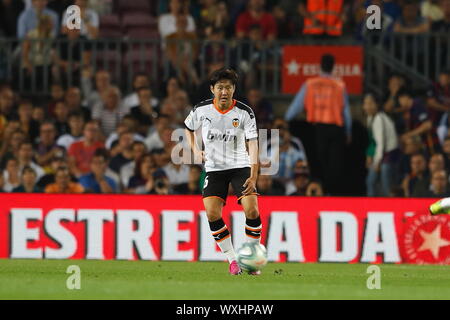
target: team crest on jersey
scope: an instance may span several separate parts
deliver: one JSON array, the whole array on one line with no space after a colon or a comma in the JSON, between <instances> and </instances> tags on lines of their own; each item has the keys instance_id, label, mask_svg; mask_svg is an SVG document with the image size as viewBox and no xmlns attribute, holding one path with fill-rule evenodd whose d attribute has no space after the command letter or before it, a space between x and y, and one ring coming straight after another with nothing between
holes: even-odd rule
<instances>
[{"instance_id":1,"label":"team crest on jersey","mask_svg":"<svg viewBox=\"0 0 450 320\"><path fill-rule=\"evenodd\" d=\"M235 118L232 120L233 127L234 126L236 129L239 125L239 119Z\"/></svg>"}]
</instances>

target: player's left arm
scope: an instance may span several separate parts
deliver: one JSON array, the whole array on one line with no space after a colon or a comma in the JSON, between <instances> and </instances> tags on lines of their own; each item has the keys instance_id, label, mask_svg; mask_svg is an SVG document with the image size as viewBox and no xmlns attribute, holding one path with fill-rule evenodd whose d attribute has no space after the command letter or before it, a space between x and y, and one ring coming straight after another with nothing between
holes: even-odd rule
<instances>
[{"instance_id":1,"label":"player's left arm","mask_svg":"<svg viewBox=\"0 0 450 320\"><path fill-rule=\"evenodd\" d=\"M258 140L259 139L255 138L248 141L248 149L251 167L251 172L250 176L243 185L245 189L243 192L243 195L248 195L252 193L253 193L256 188L256 181L257 181L259 165L258 164L258 153L259 155L258 148Z\"/></svg>"}]
</instances>

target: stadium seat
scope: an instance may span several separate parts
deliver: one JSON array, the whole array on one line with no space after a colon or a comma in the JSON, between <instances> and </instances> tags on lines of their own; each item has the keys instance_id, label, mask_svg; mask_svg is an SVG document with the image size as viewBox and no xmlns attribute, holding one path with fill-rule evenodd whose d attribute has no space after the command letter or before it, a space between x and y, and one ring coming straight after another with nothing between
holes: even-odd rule
<instances>
[{"instance_id":1,"label":"stadium seat","mask_svg":"<svg viewBox=\"0 0 450 320\"><path fill-rule=\"evenodd\" d=\"M126 13L122 18L122 26L126 31L130 28L136 28L136 27L152 29L157 29L157 19L152 16L148 14L142 13Z\"/></svg>"},{"instance_id":2,"label":"stadium seat","mask_svg":"<svg viewBox=\"0 0 450 320\"><path fill-rule=\"evenodd\" d=\"M118 11L123 13L130 12L144 12L150 14L152 10L151 9L151 5L150 0L119 0L117 4Z\"/></svg>"},{"instance_id":3,"label":"stadium seat","mask_svg":"<svg viewBox=\"0 0 450 320\"><path fill-rule=\"evenodd\" d=\"M118 15L112 14L108 14L110 15L106 15L100 16L100 28L104 27L109 28L119 28L120 30L121 24L120 19Z\"/></svg>"}]
</instances>

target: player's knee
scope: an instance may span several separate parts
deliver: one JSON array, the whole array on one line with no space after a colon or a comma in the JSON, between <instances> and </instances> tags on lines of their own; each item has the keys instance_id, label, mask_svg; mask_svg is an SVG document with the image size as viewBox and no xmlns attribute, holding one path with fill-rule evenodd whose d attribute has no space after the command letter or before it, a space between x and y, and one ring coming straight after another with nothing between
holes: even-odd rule
<instances>
[{"instance_id":1,"label":"player's knee","mask_svg":"<svg viewBox=\"0 0 450 320\"><path fill-rule=\"evenodd\" d=\"M257 207L255 206L248 208L245 212L246 217L249 219L255 219L259 216L259 212Z\"/></svg>"},{"instance_id":2,"label":"player's knee","mask_svg":"<svg viewBox=\"0 0 450 320\"><path fill-rule=\"evenodd\" d=\"M209 222L215 221L221 218L221 211L219 210L211 210L207 211L207 217Z\"/></svg>"}]
</instances>

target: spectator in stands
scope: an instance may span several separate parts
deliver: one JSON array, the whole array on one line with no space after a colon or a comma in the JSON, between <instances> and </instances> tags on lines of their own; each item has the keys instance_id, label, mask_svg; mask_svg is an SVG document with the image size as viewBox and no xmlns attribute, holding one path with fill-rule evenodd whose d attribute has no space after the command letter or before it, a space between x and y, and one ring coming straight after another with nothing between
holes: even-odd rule
<instances>
[{"instance_id":1,"label":"spectator in stands","mask_svg":"<svg viewBox=\"0 0 450 320\"><path fill-rule=\"evenodd\" d=\"M55 173L58 168L63 167L68 167L67 158L65 157L55 157L50 161L50 166L46 174L38 180L37 185L43 190L45 190L46 186L55 182ZM72 180L77 181L75 177L74 179L74 176Z\"/></svg>"},{"instance_id":2,"label":"spectator in stands","mask_svg":"<svg viewBox=\"0 0 450 320\"><path fill-rule=\"evenodd\" d=\"M180 193L187 188L187 183L188 185L189 179L190 167L185 164L176 164L171 161L162 168L167 176L170 184L172 188L175 193Z\"/></svg>"},{"instance_id":3,"label":"spectator in stands","mask_svg":"<svg viewBox=\"0 0 450 320\"><path fill-rule=\"evenodd\" d=\"M3 171L3 191L6 192L12 192L15 188L19 186L21 182L20 177L20 171L19 164L18 160L14 158L11 158L7 160L5 168Z\"/></svg>"},{"instance_id":4,"label":"spectator in stands","mask_svg":"<svg viewBox=\"0 0 450 320\"><path fill-rule=\"evenodd\" d=\"M257 184L256 186L259 194L267 196L278 196L285 195L285 192L283 184L279 183L278 181L273 179L274 178L270 175L258 175Z\"/></svg>"},{"instance_id":5,"label":"spectator in stands","mask_svg":"<svg viewBox=\"0 0 450 320\"><path fill-rule=\"evenodd\" d=\"M425 18L420 15L419 8L417 2L413 0L406 0L402 7L402 14L400 18L395 22L394 27L394 32L406 34L422 34L428 32L430 27L429 21Z\"/></svg>"},{"instance_id":6,"label":"spectator in stands","mask_svg":"<svg viewBox=\"0 0 450 320\"><path fill-rule=\"evenodd\" d=\"M310 181L310 182L308 185L306 192L306 196L310 197L315 196L323 196L324 194L323 188L321 183L317 181Z\"/></svg>"},{"instance_id":7,"label":"spectator in stands","mask_svg":"<svg viewBox=\"0 0 450 320\"><path fill-rule=\"evenodd\" d=\"M32 119L40 124L46 120L46 112L43 105L34 105L33 108L32 115Z\"/></svg>"},{"instance_id":8,"label":"spectator in stands","mask_svg":"<svg viewBox=\"0 0 450 320\"><path fill-rule=\"evenodd\" d=\"M446 170L445 163L445 159L443 154L441 153L434 153L430 158L428 164L428 169L431 176L434 172L441 170Z\"/></svg>"},{"instance_id":9,"label":"spectator in stands","mask_svg":"<svg viewBox=\"0 0 450 320\"><path fill-rule=\"evenodd\" d=\"M6 135L5 136L2 144L2 148L0 152L0 160L1 158L0 168L5 167L6 161L11 158L17 158L18 154L18 148L20 144L26 140L26 135L21 129L17 129L10 134Z\"/></svg>"},{"instance_id":10,"label":"spectator in stands","mask_svg":"<svg viewBox=\"0 0 450 320\"><path fill-rule=\"evenodd\" d=\"M117 154L114 148L118 145L119 135L123 132L128 131L133 132L133 141L143 141L144 139L137 131L137 122L134 117L129 114L124 116L114 132L109 135L105 143L106 149L110 151L110 155L113 156Z\"/></svg>"},{"instance_id":11,"label":"spectator in stands","mask_svg":"<svg viewBox=\"0 0 450 320\"><path fill-rule=\"evenodd\" d=\"M132 156L133 160L126 164L121 167L120 172L120 180L122 185L128 188L130 179L135 173L135 171L137 164L137 162L146 154L147 150L144 143L141 141L134 141L131 148L132 150Z\"/></svg>"},{"instance_id":12,"label":"spectator in stands","mask_svg":"<svg viewBox=\"0 0 450 320\"><path fill-rule=\"evenodd\" d=\"M181 14L186 15L187 21L187 25L186 32L195 32L196 30L195 22L192 16L186 13L183 7L183 0L170 0L169 7L170 12L165 14L160 15L158 21L158 30L162 39L164 39L169 35L175 33L177 29L176 24L176 18Z\"/></svg>"},{"instance_id":13,"label":"spectator in stands","mask_svg":"<svg viewBox=\"0 0 450 320\"><path fill-rule=\"evenodd\" d=\"M248 104L251 107L255 114L256 119L258 119L258 128L270 128L271 124L274 120L274 116L272 104L268 100L264 98L262 91L257 87L251 87L247 92L247 96L246 96ZM283 125L288 125L287 123L283 121ZM279 119L280 122L283 119Z\"/></svg>"},{"instance_id":14,"label":"spectator in stands","mask_svg":"<svg viewBox=\"0 0 450 320\"><path fill-rule=\"evenodd\" d=\"M392 33L393 26L395 21L401 12L401 8L393 1L375 0L361 0L358 8L354 9L356 11L355 14L354 19L357 26L358 34L358 38L361 39L365 38L369 34L376 34L380 35L380 38L373 37L374 42L381 44L385 39L385 35ZM381 30L371 30L367 28L367 9L369 5L374 5L378 6L381 10Z\"/></svg>"},{"instance_id":15,"label":"spectator in stands","mask_svg":"<svg viewBox=\"0 0 450 320\"><path fill-rule=\"evenodd\" d=\"M148 87L142 87L137 90L138 96L138 104L132 107L130 111L131 116L135 118L136 122L138 123L137 132L141 135L145 137L148 133L150 128L153 124L158 115L158 111L159 111L157 99L152 96L152 90Z\"/></svg>"},{"instance_id":16,"label":"spectator in stands","mask_svg":"<svg viewBox=\"0 0 450 320\"><path fill-rule=\"evenodd\" d=\"M81 91L78 87L69 87L66 92L65 95L65 100L70 112L73 112L77 111L82 113L85 122L91 120L91 111L87 107L82 104L82 100Z\"/></svg>"},{"instance_id":17,"label":"spectator in stands","mask_svg":"<svg viewBox=\"0 0 450 320\"><path fill-rule=\"evenodd\" d=\"M140 102L138 94L138 90L141 88L150 88L151 90L151 85L149 77L146 73L138 73L134 76L132 85L133 87L133 92L124 97L122 101L122 105L124 109L124 112L129 113L131 108L138 105ZM151 101L152 106L157 106L159 102L157 98L152 96Z\"/></svg>"},{"instance_id":18,"label":"spectator in stands","mask_svg":"<svg viewBox=\"0 0 450 320\"><path fill-rule=\"evenodd\" d=\"M133 137L133 133L130 131L125 131L120 134L118 143L115 149L116 154L111 159L109 163L109 168L118 174L119 174L122 167L123 166L133 160L132 144L134 143Z\"/></svg>"},{"instance_id":19,"label":"spectator in stands","mask_svg":"<svg viewBox=\"0 0 450 320\"><path fill-rule=\"evenodd\" d=\"M38 18L38 24L36 28L31 30L25 35L25 39L22 43L22 66L25 70L26 76L26 88L39 90L43 90L48 86L51 81L51 68L54 58L54 54L52 48L52 40L54 37L52 34L52 21L49 16L43 15Z\"/></svg>"},{"instance_id":20,"label":"spectator in stands","mask_svg":"<svg viewBox=\"0 0 450 320\"><path fill-rule=\"evenodd\" d=\"M421 16L427 19L431 22L439 21L439 20L443 19L444 15L442 8L439 4L442 0L425 0L421 2L420 10Z\"/></svg>"},{"instance_id":21,"label":"spectator in stands","mask_svg":"<svg viewBox=\"0 0 450 320\"><path fill-rule=\"evenodd\" d=\"M238 39L243 39L249 36L250 27L254 25L259 25L262 31L263 39L271 41L277 37L277 27L275 19L270 12L265 11L265 0L251 0L248 2L248 6L247 10L239 15L236 25L236 35Z\"/></svg>"},{"instance_id":22,"label":"spectator in stands","mask_svg":"<svg viewBox=\"0 0 450 320\"><path fill-rule=\"evenodd\" d=\"M13 38L17 36L17 24L18 18L20 14L24 9L24 5L22 1L12 0L0 0L0 37Z\"/></svg>"},{"instance_id":23,"label":"spectator in stands","mask_svg":"<svg viewBox=\"0 0 450 320\"><path fill-rule=\"evenodd\" d=\"M46 0L32 0L32 7L27 9L23 10L19 17L17 24L17 37L21 39L25 38L28 32L36 28L38 24L39 17L45 15L43 16L48 16L52 19L53 36L58 35L59 25L59 18L57 14L52 10L46 8L48 1Z\"/></svg>"},{"instance_id":24,"label":"spectator in stands","mask_svg":"<svg viewBox=\"0 0 450 320\"><path fill-rule=\"evenodd\" d=\"M174 73L184 86L193 85L197 86L200 81L196 70L194 64L198 58L199 50L197 42L197 37L195 33L196 32L188 31L188 18L184 15L178 15L176 18L176 31L166 36L167 44L166 49L166 53Z\"/></svg>"},{"instance_id":25,"label":"spectator in stands","mask_svg":"<svg viewBox=\"0 0 450 320\"><path fill-rule=\"evenodd\" d=\"M81 27L80 34L90 39L97 39L99 32L99 26L100 22L98 13L95 10L88 8L88 0L75 0L74 3L76 5L80 8L81 18ZM63 16L62 21L62 27L66 26L67 22L68 16L66 11Z\"/></svg>"},{"instance_id":26,"label":"spectator in stands","mask_svg":"<svg viewBox=\"0 0 450 320\"><path fill-rule=\"evenodd\" d=\"M161 105L161 109L163 105L167 103L171 104L175 104L176 102L176 96L179 90L182 90L180 81L175 77L170 77L167 81L165 85L165 90L164 95L165 93L165 97L162 101Z\"/></svg>"},{"instance_id":27,"label":"spectator in stands","mask_svg":"<svg viewBox=\"0 0 450 320\"><path fill-rule=\"evenodd\" d=\"M47 109L49 116L53 117L54 115L55 104L61 100L65 100L65 91L61 84L59 83L52 83L50 87L50 100L47 105Z\"/></svg>"},{"instance_id":28,"label":"spectator in stands","mask_svg":"<svg viewBox=\"0 0 450 320\"><path fill-rule=\"evenodd\" d=\"M91 109L96 105L102 101L102 96L105 92L111 85L111 78L110 73L106 70L101 69L96 71L94 78L95 82L95 89L93 88L91 78L91 74L90 69L86 69L86 71L82 73L82 88L84 100L86 105Z\"/></svg>"},{"instance_id":29,"label":"spectator in stands","mask_svg":"<svg viewBox=\"0 0 450 320\"><path fill-rule=\"evenodd\" d=\"M38 164L45 169L50 165L52 158L56 157L60 157L64 156L65 150L56 144L56 129L54 123L50 121L46 121L41 124L40 129L39 142L36 146L36 159Z\"/></svg>"},{"instance_id":30,"label":"spectator in stands","mask_svg":"<svg viewBox=\"0 0 450 320\"><path fill-rule=\"evenodd\" d=\"M398 94L399 103L402 111L403 111L402 116L396 126L399 130L398 132L402 141L411 136L417 135L421 137L429 152L432 153L437 146L437 138L435 134L432 130L432 122L421 99L416 98L406 89L402 89Z\"/></svg>"},{"instance_id":31,"label":"spectator in stands","mask_svg":"<svg viewBox=\"0 0 450 320\"><path fill-rule=\"evenodd\" d=\"M100 133L100 129L99 124L96 120L91 120L84 125L83 134L83 139L77 142L72 143L72 144L69 148L68 153L69 167L72 174L78 177L89 172L90 170L90 164L93 156L97 149L100 149L104 147L104 143L99 140Z\"/></svg>"},{"instance_id":32,"label":"spectator in stands","mask_svg":"<svg viewBox=\"0 0 450 320\"><path fill-rule=\"evenodd\" d=\"M278 4L279 5L275 5L272 9L272 14L275 20L277 27L276 26L277 32L278 34L277 39L283 40L284 39L289 39L293 36L294 25L291 20L290 16L288 14L282 6Z\"/></svg>"},{"instance_id":33,"label":"spectator in stands","mask_svg":"<svg viewBox=\"0 0 450 320\"><path fill-rule=\"evenodd\" d=\"M143 194L150 193L154 188L154 181L153 174L156 169L155 163L151 154L145 154L137 160L133 176L129 180L127 191L128 193Z\"/></svg>"},{"instance_id":34,"label":"spectator in stands","mask_svg":"<svg viewBox=\"0 0 450 320\"><path fill-rule=\"evenodd\" d=\"M182 126L184 125L184 121L189 114L192 108L192 106L189 100L189 96L185 90L179 90L177 94L176 95L175 103L173 106L174 112L175 110L175 115L173 124L174 124ZM166 113L167 115L167 112L163 112Z\"/></svg>"},{"instance_id":35,"label":"spectator in stands","mask_svg":"<svg viewBox=\"0 0 450 320\"><path fill-rule=\"evenodd\" d=\"M439 170L431 174L431 180L429 185L427 189L417 192L412 195L416 197L439 198L445 198L450 196L450 187L448 183L447 174L445 170Z\"/></svg>"},{"instance_id":36,"label":"spectator in stands","mask_svg":"<svg viewBox=\"0 0 450 320\"><path fill-rule=\"evenodd\" d=\"M18 104L18 108L17 112L21 130L25 133L30 141L35 142L39 135L39 129L40 125L38 121L32 119L33 106L30 100L23 100Z\"/></svg>"},{"instance_id":37,"label":"spectator in stands","mask_svg":"<svg viewBox=\"0 0 450 320\"><path fill-rule=\"evenodd\" d=\"M42 167L41 167L33 161L34 152L33 149L32 143L24 141L19 147L18 152L18 156L19 172L21 169L22 171L25 166L29 166L33 169L34 169L37 175L37 179L39 180L45 173Z\"/></svg>"},{"instance_id":38,"label":"spectator in stands","mask_svg":"<svg viewBox=\"0 0 450 320\"><path fill-rule=\"evenodd\" d=\"M444 139L442 147L444 156L445 166L445 167L448 171L450 167L450 136L448 136Z\"/></svg>"},{"instance_id":39,"label":"spectator in stands","mask_svg":"<svg viewBox=\"0 0 450 320\"><path fill-rule=\"evenodd\" d=\"M45 193L73 194L79 194L84 192L84 188L80 183L71 181L70 170L66 167L63 166L56 169L55 176L55 182L47 185L45 188Z\"/></svg>"},{"instance_id":40,"label":"spectator in stands","mask_svg":"<svg viewBox=\"0 0 450 320\"><path fill-rule=\"evenodd\" d=\"M201 54L200 58L203 62L205 66L205 70L210 70L210 68L219 69L215 67L219 63L225 63L227 46L225 42L225 30L221 28L214 28L209 31L206 39L201 46L203 46L200 52Z\"/></svg>"},{"instance_id":41,"label":"spectator in stands","mask_svg":"<svg viewBox=\"0 0 450 320\"><path fill-rule=\"evenodd\" d=\"M21 183L20 185L12 190L12 192L23 193L39 193L43 191L36 185L36 172L30 167L27 166L22 169Z\"/></svg>"},{"instance_id":42,"label":"spectator in stands","mask_svg":"<svg viewBox=\"0 0 450 320\"><path fill-rule=\"evenodd\" d=\"M399 159L399 148L398 139L394 123L385 113L379 110L379 104L376 99L372 94L366 94L363 103L363 108L367 116L367 124L370 144L366 152L366 165L368 172L366 179L367 195L371 197L379 195L387 197L395 181L396 165ZM380 180L381 192L376 192L376 184L378 179Z\"/></svg>"},{"instance_id":43,"label":"spectator in stands","mask_svg":"<svg viewBox=\"0 0 450 320\"><path fill-rule=\"evenodd\" d=\"M438 77L438 81L434 83L432 87L428 90L427 95L427 101L426 101L428 112L433 123L433 128L441 127L437 132L439 136L441 144L448 132L448 112L450 112L450 69L448 70L442 70Z\"/></svg>"},{"instance_id":44,"label":"spectator in stands","mask_svg":"<svg viewBox=\"0 0 450 320\"><path fill-rule=\"evenodd\" d=\"M228 12L226 1L208 0L203 1L201 12L200 10L199 30L202 30L201 38L209 38L214 30L223 30L224 34L227 27L228 27L230 19Z\"/></svg>"},{"instance_id":45,"label":"spectator in stands","mask_svg":"<svg viewBox=\"0 0 450 320\"><path fill-rule=\"evenodd\" d=\"M185 190L181 189L177 190L180 194L193 195L198 195L202 193L200 185L201 176L202 172L202 167L197 165L191 165L189 168L189 176L187 185Z\"/></svg>"},{"instance_id":46,"label":"spectator in stands","mask_svg":"<svg viewBox=\"0 0 450 320\"><path fill-rule=\"evenodd\" d=\"M61 82L67 84L80 85L81 79L82 71L90 67L91 61L91 44L85 36L81 35L79 29L70 29L66 26L63 26L61 35L59 35L57 39L56 56L52 74L53 74L55 81Z\"/></svg>"},{"instance_id":47,"label":"spectator in stands","mask_svg":"<svg viewBox=\"0 0 450 320\"><path fill-rule=\"evenodd\" d=\"M0 121L2 122L4 127L5 120L9 120L13 117L15 116L15 101L16 103L14 91L10 87L5 85L6 86L0 86L0 114L3 118L4 119Z\"/></svg>"},{"instance_id":48,"label":"spectator in stands","mask_svg":"<svg viewBox=\"0 0 450 320\"><path fill-rule=\"evenodd\" d=\"M338 195L342 193L342 174L344 171L344 158L345 146L351 142L352 126L352 121L348 99L344 83L339 79L331 77L335 62L334 56L326 54L321 57L321 75L317 77L307 80L294 99L285 115L285 120L290 121L300 112L306 107L306 112L307 122L315 125L315 135L317 150L317 158L320 164L323 184L325 191L333 195Z\"/></svg>"},{"instance_id":49,"label":"spectator in stands","mask_svg":"<svg viewBox=\"0 0 450 320\"><path fill-rule=\"evenodd\" d=\"M57 145L62 147L66 150L70 150L69 149L72 143L82 140L83 134L84 119L82 113L78 111L74 111L69 114L68 117L69 132L62 135L57 139Z\"/></svg>"},{"instance_id":50,"label":"spectator in stands","mask_svg":"<svg viewBox=\"0 0 450 320\"><path fill-rule=\"evenodd\" d=\"M169 181L169 180L165 172L161 169L157 169L153 174L154 184L154 188L149 194L167 195L172 193L171 187Z\"/></svg>"},{"instance_id":51,"label":"spectator in stands","mask_svg":"<svg viewBox=\"0 0 450 320\"><path fill-rule=\"evenodd\" d=\"M67 133L70 132L70 128L68 122L69 110L64 100L60 100L60 101L56 103L54 112L55 114L54 119L55 117L55 126L57 134L57 138L58 137Z\"/></svg>"},{"instance_id":52,"label":"spectator in stands","mask_svg":"<svg viewBox=\"0 0 450 320\"><path fill-rule=\"evenodd\" d=\"M294 185L296 189L296 191L288 195L293 196L306 196L306 192L309 184L310 182L310 175L309 171L307 167L302 167L304 168L298 169L294 172L293 177Z\"/></svg>"},{"instance_id":53,"label":"spectator in stands","mask_svg":"<svg viewBox=\"0 0 450 320\"><path fill-rule=\"evenodd\" d=\"M116 193L119 191L118 187L116 183L112 178L105 174L108 166L108 152L104 149L99 149L95 151L95 152L91 160L90 165L90 172L87 174L80 177L79 182L87 192L92 193Z\"/></svg>"},{"instance_id":54,"label":"spectator in stands","mask_svg":"<svg viewBox=\"0 0 450 320\"><path fill-rule=\"evenodd\" d=\"M115 131L115 129L120 122L124 114L123 109L120 104L121 98L121 93L119 88L115 86L111 86L106 90L101 102L94 107L92 111L92 118L98 120L101 124L101 128L104 135L108 136Z\"/></svg>"},{"instance_id":55,"label":"spectator in stands","mask_svg":"<svg viewBox=\"0 0 450 320\"><path fill-rule=\"evenodd\" d=\"M387 92L383 100L383 110L388 114L395 118L397 113L401 112L398 102L398 94L400 89L404 88L406 84L406 80L402 75L393 73L389 78L388 83Z\"/></svg>"},{"instance_id":56,"label":"spectator in stands","mask_svg":"<svg viewBox=\"0 0 450 320\"><path fill-rule=\"evenodd\" d=\"M422 190L426 189L429 184L430 180L429 173L427 170L427 162L425 156L422 154L416 154L411 157L411 172L407 175L403 181L402 185L404 192L405 196L408 197L413 196L418 193Z\"/></svg>"},{"instance_id":57,"label":"spectator in stands","mask_svg":"<svg viewBox=\"0 0 450 320\"><path fill-rule=\"evenodd\" d=\"M305 6L302 2L299 9L304 20L303 34L313 36L341 36L343 31L343 25L346 20L346 11L344 1L333 1L329 0L325 1L321 1L307 0Z\"/></svg>"},{"instance_id":58,"label":"spectator in stands","mask_svg":"<svg viewBox=\"0 0 450 320\"><path fill-rule=\"evenodd\" d=\"M432 32L436 32L448 34L450 31L450 0L442 0L441 3L443 14L442 20L434 21L431 26L431 30ZM450 68L450 66L447 66L447 68Z\"/></svg>"},{"instance_id":59,"label":"spectator in stands","mask_svg":"<svg viewBox=\"0 0 450 320\"><path fill-rule=\"evenodd\" d=\"M160 114L156 120L155 126L155 130L144 140L147 148L150 152L155 149L159 149L164 147L164 144L161 138L163 133L165 129L169 128L170 124L170 119L168 115L164 114Z\"/></svg>"},{"instance_id":60,"label":"spectator in stands","mask_svg":"<svg viewBox=\"0 0 450 320\"><path fill-rule=\"evenodd\" d=\"M398 162L399 172L398 183L400 183L411 170L410 164L412 156L418 153L426 153L425 148L423 142L419 136L412 136L402 141L402 151L400 155L400 158Z\"/></svg>"}]
</instances>

